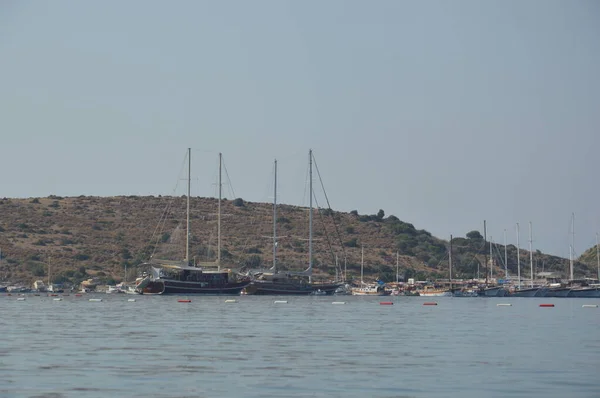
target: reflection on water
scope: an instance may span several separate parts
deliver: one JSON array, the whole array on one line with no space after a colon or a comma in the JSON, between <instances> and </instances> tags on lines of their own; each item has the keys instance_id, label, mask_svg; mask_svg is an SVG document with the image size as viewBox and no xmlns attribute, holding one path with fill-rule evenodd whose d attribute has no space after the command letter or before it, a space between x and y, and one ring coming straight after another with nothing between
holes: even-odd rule
<instances>
[{"instance_id":1,"label":"reflection on water","mask_svg":"<svg viewBox=\"0 0 600 398\"><path fill-rule=\"evenodd\" d=\"M0 334L0 397L96 397L103 396L160 397L501 397L509 396L578 397L598 397L600 389L600 308L582 308L582 304L600 302L596 299L540 299L438 298L439 306L422 306L423 302L432 300L416 297L393 297L394 306L380 306L378 297L341 297L346 305L331 305L331 301L340 301L340 297L286 297L288 304L273 304L277 297L240 296L235 303L225 303L225 297L192 297L192 303L178 303L175 296L136 296L136 302L128 302L128 295L65 296L62 301L53 301L51 297L28 296L25 301L17 301L15 296L0 296ZM557 304L554 308L538 308L543 300ZM513 307L496 307L500 302L511 302ZM89 302L88 297L101 297L103 302Z\"/></svg>"}]
</instances>

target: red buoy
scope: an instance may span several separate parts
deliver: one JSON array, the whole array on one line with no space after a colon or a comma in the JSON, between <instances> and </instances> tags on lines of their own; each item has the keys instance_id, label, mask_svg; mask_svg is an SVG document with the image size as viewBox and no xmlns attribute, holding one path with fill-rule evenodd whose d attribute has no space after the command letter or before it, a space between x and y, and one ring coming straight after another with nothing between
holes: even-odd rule
<instances>
[{"instance_id":1,"label":"red buoy","mask_svg":"<svg viewBox=\"0 0 600 398\"><path fill-rule=\"evenodd\" d=\"M437 306L437 302L424 302L423 305L426 305Z\"/></svg>"},{"instance_id":2,"label":"red buoy","mask_svg":"<svg viewBox=\"0 0 600 398\"><path fill-rule=\"evenodd\" d=\"M76 297L80 297L83 295L81 294L75 294Z\"/></svg>"},{"instance_id":3,"label":"red buoy","mask_svg":"<svg viewBox=\"0 0 600 398\"><path fill-rule=\"evenodd\" d=\"M393 305L393 302L380 302L380 305Z\"/></svg>"},{"instance_id":4,"label":"red buoy","mask_svg":"<svg viewBox=\"0 0 600 398\"><path fill-rule=\"evenodd\" d=\"M539 307L553 307L556 305L552 304L540 304Z\"/></svg>"},{"instance_id":5,"label":"red buoy","mask_svg":"<svg viewBox=\"0 0 600 398\"><path fill-rule=\"evenodd\" d=\"M188 299L181 299L179 300L178 301L178 302L183 303L189 303L192 301Z\"/></svg>"}]
</instances>

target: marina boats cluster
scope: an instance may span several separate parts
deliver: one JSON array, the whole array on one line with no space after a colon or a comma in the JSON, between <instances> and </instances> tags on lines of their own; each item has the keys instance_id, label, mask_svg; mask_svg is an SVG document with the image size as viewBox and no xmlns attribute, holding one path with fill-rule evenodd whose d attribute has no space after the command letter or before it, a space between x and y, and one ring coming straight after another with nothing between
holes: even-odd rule
<instances>
[{"instance_id":1,"label":"marina boats cluster","mask_svg":"<svg viewBox=\"0 0 600 398\"><path fill-rule=\"evenodd\" d=\"M313 154L309 150L309 206L308 267L302 271L281 270L277 261L277 160L274 163L273 230L273 264L269 269L253 270L242 273L221 266L221 177L222 157L219 153L217 241L216 262L194 263L190 260L190 211L191 149L188 148L187 196L185 258L181 260L172 260L153 258L137 267L143 272L133 283L107 287L106 293L200 295L316 295L397 296L454 297L565 297L600 298L600 284L598 280L573 280L573 255L570 251L570 279L567 284L557 280L535 286L532 280L529 287L522 287L519 262L519 279L508 284L496 283L492 279L483 281L473 280L465 282L452 279L452 236L450 236L449 265L449 280L436 283L399 283L397 278L396 283L386 284L382 281L365 282L363 277L364 263L364 250L361 250L361 268L360 283L351 284L337 280L321 282L313 281ZM21 286L0 286L0 292L18 293L63 292L60 288L50 284L50 266L48 272L48 286L41 279L34 283L33 289ZM82 283L81 293L96 290L92 279ZM599 274L600 278L600 254L598 254ZM531 267L533 276L533 261L530 254ZM490 241L490 256L492 250Z\"/></svg>"}]
</instances>

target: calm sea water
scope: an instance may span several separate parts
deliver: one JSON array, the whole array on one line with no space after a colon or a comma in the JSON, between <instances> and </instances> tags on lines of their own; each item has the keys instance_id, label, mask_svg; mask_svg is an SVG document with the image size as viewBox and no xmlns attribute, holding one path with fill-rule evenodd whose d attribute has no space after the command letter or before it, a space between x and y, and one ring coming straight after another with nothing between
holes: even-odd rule
<instances>
[{"instance_id":1,"label":"calm sea water","mask_svg":"<svg viewBox=\"0 0 600 398\"><path fill-rule=\"evenodd\" d=\"M599 299L471 298L430 298L410 297L378 298L344 296L332 297L191 297L192 303L177 303L178 296L88 295L81 297L69 296L58 302L49 297L26 296L26 301L17 301L17 296L0 296L0 397L379 397L600 397L600 308L582 308L582 304L600 304ZM539 308L540 302L553 302L555 308ZM437 301L439 306L423 306L424 301ZM395 302L392 306L378 305L381 300ZM512 307L497 307L496 303L511 303ZM88 298L102 298L103 302L89 302ZM288 300L287 304L275 304L273 300ZM331 301L345 301L346 305L333 305ZM236 299L238 303L226 304L225 299Z\"/></svg>"}]
</instances>

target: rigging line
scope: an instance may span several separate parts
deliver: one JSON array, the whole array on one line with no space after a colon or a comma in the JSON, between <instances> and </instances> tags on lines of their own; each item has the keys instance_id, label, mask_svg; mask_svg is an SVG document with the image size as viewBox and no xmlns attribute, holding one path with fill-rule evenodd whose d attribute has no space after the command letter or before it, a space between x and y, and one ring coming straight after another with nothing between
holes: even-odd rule
<instances>
[{"instance_id":1,"label":"rigging line","mask_svg":"<svg viewBox=\"0 0 600 398\"><path fill-rule=\"evenodd\" d=\"M332 261L335 265L335 254L332 247L331 242L329 238L329 234L323 218L322 209L318 206L318 201L315 194L314 200L317 207L317 213L318 213L324 229L327 243L329 249L332 257ZM336 263L336 268L337 270L338 266Z\"/></svg>"},{"instance_id":2,"label":"rigging line","mask_svg":"<svg viewBox=\"0 0 600 398\"><path fill-rule=\"evenodd\" d=\"M331 210L331 217L333 221L335 231L341 247L342 249L342 253L345 260L346 258L346 254L345 247L343 244L340 232L334 216L331 207L324 185L323 180L321 177L320 171L313 153L313 162L319 178L321 185L329 210Z\"/></svg>"},{"instance_id":3,"label":"rigging line","mask_svg":"<svg viewBox=\"0 0 600 398\"><path fill-rule=\"evenodd\" d=\"M305 180L303 196L302 198L301 205L302 207L306 207L305 202L306 204L307 191L307 187L309 180L309 165L307 165L306 168Z\"/></svg>"},{"instance_id":4,"label":"rigging line","mask_svg":"<svg viewBox=\"0 0 600 398\"><path fill-rule=\"evenodd\" d=\"M225 156L221 155L222 165L223 163L223 168L225 172L227 180L229 183L228 187L230 188L232 195L233 198L236 198L234 189L226 166L224 157Z\"/></svg>"},{"instance_id":5,"label":"rigging line","mask_svg":"<svg viewBox=\"0 0 600 398\"><path fill-rule=\"evenodd\" d=\"M160 218L158 223L153 232L151 236L151 242L154 242L154 238L156 235L156 240L152 251L151 256L155 255L158 245L160 239L158 235L160 231L163 231L164 226L166 223L166 219L169 212L172 204L176 198L175 194L178 188L184 172L188 155L188 151L186 150L180 167L180 171L176 182L174 187L172 191L172 195L168 201L163 213Z\"/></svg>"}]
</instances>

